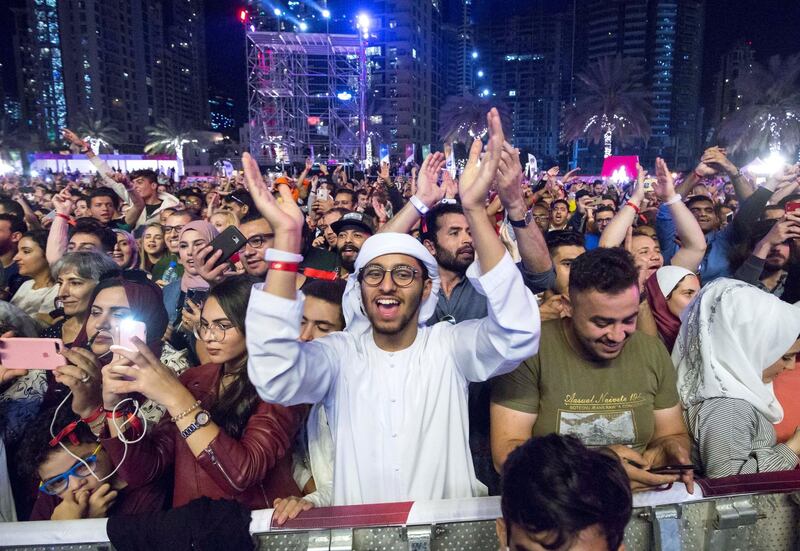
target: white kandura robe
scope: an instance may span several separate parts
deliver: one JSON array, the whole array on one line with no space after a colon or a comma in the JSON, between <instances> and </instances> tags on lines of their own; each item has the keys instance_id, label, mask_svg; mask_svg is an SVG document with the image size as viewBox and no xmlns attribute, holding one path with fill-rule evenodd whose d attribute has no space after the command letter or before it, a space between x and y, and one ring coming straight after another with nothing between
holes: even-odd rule
<instances>
[{"instance_id":1,"label":"white kandura robe","mask_svg":"<svg viewBox=\"0 0 800 551\"><path fill-rule=\"evenodd\" d=\"M387 352L376 347L371 330L357 336L345 330L308 342L297 341L304 304L302 294L292 301L263 292L257 284L251 294L246 320L249 377L264 401L288 405L324 402L335 444L333 505L472 497L486 494L486 487L476 479L470 452L468 420L468 384L510 372L538 351L540 324L538 306L508 253L490 272L480 275L477 262L468 269L467 276L479 292L487 297L489 315L482 319L465 321L456 325L442 322L431 327L421 326L413 344L403 351Z\"/></svg>"}]
</instances>

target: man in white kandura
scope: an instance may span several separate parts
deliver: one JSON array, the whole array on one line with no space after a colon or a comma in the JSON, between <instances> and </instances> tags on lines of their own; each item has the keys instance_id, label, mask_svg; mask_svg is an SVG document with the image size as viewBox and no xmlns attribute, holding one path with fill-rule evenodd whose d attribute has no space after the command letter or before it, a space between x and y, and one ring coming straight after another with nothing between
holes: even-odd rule
<instances>
[{"instance_id":1,"label":"man in white kandura","mask_svg":"<svg viewBox=\"0 0 800 551\"><path fill-rule=\"evenodd\" d=\"M264 256L270 265L265 285L253 289L246 320L249 377L264 400L285 405L324 402L336 446L334 468L334 505L483 496L487 490L475 477L468 441L468 383L504 374L538 351L540 323L536 302L486 216L485 201L501 161L504 138L499 116L494 108L487 116L490 132L484 160L480 161L481 141L474 142L458 190L471 231L478 260L466 272L473 285L488 298L488 317L452 325L447 322L425 327L435 308L439 286L437 263L423 245L408 235L396 233L377 234L364 242L343 298L347 329L309 342L298 341L304 296L296 291L295 280L304 217L285 185L278 186L282 200L276 200L265 185L255 161L246 153L243 159L247 185L259 210L275 231L274 247ZM418 208L425 212L438 198L431 198L430 205L420 201Z\"/></svg>"}]
</instances>

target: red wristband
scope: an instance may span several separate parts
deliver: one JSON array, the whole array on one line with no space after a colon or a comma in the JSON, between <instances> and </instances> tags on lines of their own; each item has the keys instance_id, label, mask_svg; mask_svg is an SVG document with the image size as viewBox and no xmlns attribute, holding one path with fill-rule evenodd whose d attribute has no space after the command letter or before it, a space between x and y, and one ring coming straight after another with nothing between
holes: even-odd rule
<instances>
[{"instance_id":1,"label":"red wristband","mask_svg":"<svg viewBox=\"0 0 800 551\"><path fill-rule=\"evenodd\" d=\"M269 263L268 270L273 270L291 272L297 273L299 269L299 263L281 262L274 261Z\"/></svg>"},{"instance_id":2,"label":"red wristband","mask_svg":"<svg viewBox=\"0 0 800 551\"><path fill-rule=\"evenodd\" d=\"M700 174L695 170L693 172L694 174L697 178L702 180L704 177L704 176Z\"/></svg>"},{"instance_id":3,"label":"red wristband","mask_svg":"<svg viewBox=\"0 0 800 551\"><path fill-rule=\"evenodd\" d=\"M119 418L125 417L130 414L127 410L123 409L118 409L116 412L112 410L106 410L106 419Z\"/></svg>"},{"instance_id":4,"label":"red wristband","mask_svg":"<svg viewBox=\"0 0 800 551\"><path fill-rule=\"evenodd\" d=\"M637 215L641 212L639 207L630 201L624 203L632 208L633 208Z\"/></svg>"},{"instance_id":5,"label":"red wristband","mask_svg":"<svg viewBox=\"0 0 800 551\"><path fill-rule=\"evenodd\" d=\"M70 224L73 224L73 221L71 217L62 213L57 213L56 216L65 220Z\"/></svg>"}]
</instances>

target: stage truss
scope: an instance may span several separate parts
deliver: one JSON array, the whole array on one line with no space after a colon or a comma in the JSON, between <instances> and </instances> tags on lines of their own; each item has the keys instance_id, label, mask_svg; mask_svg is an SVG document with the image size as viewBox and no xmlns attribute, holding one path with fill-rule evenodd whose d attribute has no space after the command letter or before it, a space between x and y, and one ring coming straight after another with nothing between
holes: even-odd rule
<instances>
[{"instance_id":1,"label":"stage truss","mask_svg":"<svg viewBox=\"0 0 800 551\"><path fill-rule=\"evenodd\" d=\"M360 156L359 128L363 99L361 91L365 84L361 65L364 59L363 44L358 35L342 35L315 33L247 32L249 128L250 151L259 161L276 163L287 162L301 162L313 153L316 161L355 159Z\"/></svg>"}]
</instances>

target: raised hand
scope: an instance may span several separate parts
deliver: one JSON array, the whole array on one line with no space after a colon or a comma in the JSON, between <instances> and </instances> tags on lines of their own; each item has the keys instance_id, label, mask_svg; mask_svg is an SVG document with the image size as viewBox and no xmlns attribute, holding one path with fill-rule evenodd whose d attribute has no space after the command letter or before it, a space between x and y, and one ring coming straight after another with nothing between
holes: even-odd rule
<instances>
[{"instance_id":1,"label":"raised hand","mask_svg":"<svg viewBox=\"0 0 800 551\"><path fill-rule=\"evenodd\" d=\"M445 190L437 184L439 174L445 165L446 161L442 152L435 152L427 156L422 165L416 179L416 190L415 194L420 201L430 208L440 201L443 198Z\"/></svg>"},{"instance_id":2,"label":"raised hand","mask_svg":"<svg viewBox=\"0 0 800 551\"><path fill-rule=\"evenodd\" d=\"M209 244L194 253L195 266L198 275L211 284L215 285L227 278L236 275L243 275L244 269L231 269L229 263L225 262L219 265L216 264L222 257L223 251L218 250L211 254L214 249ZM196 320L199 321L199 314Z\"/></svg>"},{"instance_id":3,"label":"raised hand","mask_svg":"<svg viewBox=\"0 0 800 551\"><path fill-rule=\"evenodd\" d=\"M658 198L664 201L670 201L675 195L674 179L665 161L661 158L656 158L656 182L654 185L654 190Z\"/></svg>"},{"instance_id":4,"label":"raised hand","mask_svg":"<svg viewBox=\"0 0 800 551\"><path fill-rule=\"evenodd\" d=\"M481 141L476 138L470 149L468 161L459 181L459 192L464 209L484 209L487 195L496 174L500 162L504 139L504 135L500 118L496 108L492 108L487 115L487 120L489 132L489 138L483 160L480 159L481 152L484 148Z\"/></svg>"},{"instance_id":5,"label":"raised hand","mask_svg":"<svg viewBox=\"0 0 800 551\"><path fill-rule=\"evenodd\" d=\"M705 150L701 159L701 164L708 168L697 167L697 172L703 175L715 175L720 169L730 175L734 175L738 173L738 169L727 157L726 150L717 146L715 146Z\"/></svg>"},{"instance_id":6,"label":"raised hand","mask_svg":"<svg viewBox=\"0 0 800 551\"><path fill-rule=\"evenodd\" d=\"M384 224L388 221L388 214L385 208L378 198L377 196L372 196L372 205L377 217L379 223Z\"/></svg>"},{"instance_id":7,"label":"raised hand","mask_svg":"<svg viewBox=\"0 0 800 551\"><path fill-rule=\"evenodd\" d=\"M527 209L523 195L522 180L522 167L519 158L519 151L507 142L504 142L499 165L498 177L496 180L496 185L498 196L504 208L509 212L509 216L513 219L519 219L519 217L524 215Z\"/></svg>"},{"instance_id":8,"label":"raised hand","mask_svg":"<svg viewBox=\"0 0 800 551\"><path fill-rule=\"evenodd\" d=\"M82 417L86 417L94 411L102 402L102 382L101 365L97 358L92 352L79 348L61 351L68 364L58 368L54 373L56 381L67 386L73 392L72 405L73 412Z\"/></svg>"},{"instance_id":9,"label":"raised hand","mask_svg":"<svg viewBox=\"0 0 800 551\"><path fill-rule=\"evenodd\" d=\"M445 198L450 199L455 199L458 192L458 186L456 182L451 175L449 171L444 170L442 174L442 188L444 188Z\"/></svg>"},{"instance_id":10,"label":"raised hand","mask_svg":"<svg viewBox=\"0 0 800 551\"><path fill-rule=\"evenodd\" d=\"M89 147L87 143L79 137L72 131L67 128L62 129L62 134L65 140L69 142L73 145L77 146L81 148L87 148Z\"/></svg>"},{"instance_id":11,"label":"raised hand","mask_svg":"<svg viewBox=\"0 0 800 551\"><path fill-rule=\"evenodd\" d=\"M282 201L278 201L269 190L261 174L255 159L248 153L244 153L242 159L245 176L246 188L250 193L257 208L261 214L270 224L276 233L293 234L300 236L304 221L304 214L294 201L289 187L285 185L277 185Z\"/></svg>"},{"instance_id":12,"label":"raised hand","mask_svg":"<svg viewBox=\"0 0 800 551\"><path fill-rule=\"evenodd\" d=\"M56 213L67 216L71 215L75 207L75 205L71 195L70 196L69 190L65 188L65 189L53 196L52 201Z\"/></svg>"}]
</instances>

